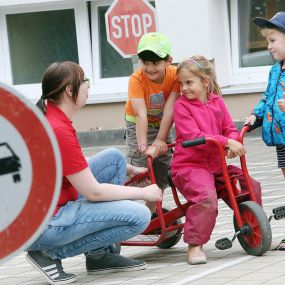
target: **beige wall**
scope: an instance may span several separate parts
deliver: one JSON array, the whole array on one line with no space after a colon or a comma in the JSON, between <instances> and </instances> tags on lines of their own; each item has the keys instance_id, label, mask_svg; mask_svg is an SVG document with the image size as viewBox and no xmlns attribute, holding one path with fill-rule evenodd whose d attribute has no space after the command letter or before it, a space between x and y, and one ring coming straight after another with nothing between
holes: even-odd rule
<instances>
[{"instance_id":1,"label":"beige wall","mask_svg":"<svg viewBox=\"0 0 285 285\"><path fill-rule=\"evenodd\" d=\"M87 105L75 115L73 119L75 128L78 131L88 131L100 129L106 130L105 129L124 128L124 101L119 103L97 104L93 104ZM252 94L245 94L225 95L224 98L225 102L228 107L233 119L237 121L243 121L245 117L250 114L254 106L260 99L260 94L250 93Z\"/></svg>"},{"instance_id":2,"label":"beige wall","mask_svg":"<svg viewBox=\"0 0 285 285\"><path fill-rule=\"evenodd\" d=\"M77 131L90 131L100 129L107 129L120 128L124 127L124 108L125 102L119 103L94 104L87 105L76 114L73 118L74 126Z\"/></svg>"},{"instance_id":3,"label":"beige wall","mask_svg":"<svg viewBox=\"0 0 285 285\"><path fill-rule=\"evenodd\" d=\"M250 93L248 94L224 95L226 96L223 97L227 106L228 106L231 115L234 121L242 121L246 118L245 117L249 116L253 109L256 104L260 101L261 97L261 93Z\"/></svg>"}]
</instances>

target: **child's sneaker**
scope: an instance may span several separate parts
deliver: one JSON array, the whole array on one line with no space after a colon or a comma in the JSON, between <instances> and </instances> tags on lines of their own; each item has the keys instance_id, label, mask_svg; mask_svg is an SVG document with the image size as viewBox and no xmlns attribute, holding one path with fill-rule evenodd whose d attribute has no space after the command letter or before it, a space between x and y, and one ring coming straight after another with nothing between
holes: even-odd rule
<instances>
[{"instance_id":1,"label":"child's sneaker","mask_svg":"<svg viewBox=\"0 0 285 285\"><path fill-rule=\"evenodd\" d=\"M76 274L69 273L65 273L63 270L62 263L61 265L61 260L54 260L49 257L42 254L41 251L31 251L27 253L26 258L29 263L44 276L49 283L50 284L67 284L76 281Z\"/></svg>"}]
</instances>

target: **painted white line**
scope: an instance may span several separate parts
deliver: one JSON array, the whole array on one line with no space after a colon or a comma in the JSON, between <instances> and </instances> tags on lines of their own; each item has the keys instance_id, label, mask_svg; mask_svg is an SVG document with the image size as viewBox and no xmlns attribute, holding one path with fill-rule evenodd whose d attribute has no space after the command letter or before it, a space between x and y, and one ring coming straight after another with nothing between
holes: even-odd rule
<instances>
[{"instance_id":1,"label":"painted white line","mask_svg":"<svg viewBox=\"0 0 285 285\"><path fill-rule=\"evenodd\" d=\"M12 276L10 275L2 275L1 274L0 279L4 279Z\"/></svg>"},{"instance_id":2,"label":"painted white line","mask_svg":"<svg viewBox=\"0 0 285 285\"><path fill-rule=\"evenodd\" d=\"M178 282L172 284L179 285L189 284L190 282L198 280L204 277L220 271L234 266L236 265L244 262L251 259L256 258L255 256L251 256L247 255L234 260L234 261L229 262L213 268L205 271L199 274L194 275L184 279ZM190 264L189 266L191 266Z\"/></svg>"},{"instance_id":3,"label":"painted white line","mask_svg":"<svg viewBox=\"0 0 285 285\"><path fill-rule=\"evenodd\" d=\"M275 164L271 164L268 162L254 162L256 163L252 162L247 164L249 165L248 166L263 165L272 165L272 166Z\"/></svg>"},{"instance_id":4,"label":"painted white line","mask_svg":"<svg viewBox=\"0 0 285 285\"><path fill-rule=\"evenodd\" d=\"M267 203L263 205L263 207L271 205L275 205L284 206L285 202L285 201L278 201L280 202L272 203Z\"/></svg>"},{"instance_id":5,"label":"painted white line","mask_svg":"<svg viewBox=\"0 0 285 285\"><path fill-rule=\"evenodd\" d=\"M271 196L267 196L262 198L264 200L270 199L281 198L285 198L285 195L275 195Z\"/></svg>"},{"instance_id":6,"label":"painted white line","mask_svg":"<svg viewBox=\"0 0 285 285\"><path fill-rule=\"evenodd\" d=\"M257 171L250 171L250 174L253 175L266 173L273 172L278 172L279 174L280 170L278 168L276 169L267 170Z\"/></svg>"},{"instance_id":7,"label":"painted white line","mask_svg":"<svg viewBox=\"0 0 285 285\"><path fill-rule=\"evenodd\" d=\"M265 188L263 185L262 193L266 192L270 192L282 190L280 188L276 188L264 189Z\"/></svg>"},{"instance_id":8,"label":"painted white line","mask_svg":"<svg viewBox=\"0 0 285 285\"><path fill-rule=\"evenodd\" d=\"M155 276L157 277L153 277L146 279L147 278L143 279L133 279L127 280L122 283L119 284L131 284L129 283L133 284L133 282L138 281L147 281L151 280L156 281L155 283L157 283L160 278L158 277L160 276ZM154 284L154 283L150 283L153 284Z\"/></svg>"}]
</instances>

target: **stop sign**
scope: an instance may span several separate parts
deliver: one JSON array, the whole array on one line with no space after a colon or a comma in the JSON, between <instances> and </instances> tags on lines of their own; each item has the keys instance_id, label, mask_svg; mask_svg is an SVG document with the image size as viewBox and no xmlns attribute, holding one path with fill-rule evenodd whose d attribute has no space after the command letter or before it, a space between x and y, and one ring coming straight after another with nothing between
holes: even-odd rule
<instances>
[{"instance_id":1,"label":"stop sign","mask_svg":"<svg viewBox=\"0 0 285 285\"><path fill-rule=\"evenodd\" d=\"M153 6L149 4L147 0L115 0L112 4L108 10L105 15L105 19L107 32L107 39L110 44L125 58L129 57L137 53L137 45L142 35L151 32L155 32L156 30L155 10Z\"/></svg>"}]
</instances>

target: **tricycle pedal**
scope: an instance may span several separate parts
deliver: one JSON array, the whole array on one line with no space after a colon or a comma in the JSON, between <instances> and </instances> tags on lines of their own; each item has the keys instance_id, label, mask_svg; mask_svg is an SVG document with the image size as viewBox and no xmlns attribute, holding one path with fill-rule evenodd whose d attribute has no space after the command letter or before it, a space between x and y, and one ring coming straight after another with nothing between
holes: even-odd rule
<instances>
[{"instance_id":1,"label":"tricycle pedal","mask_svg":"<svg viewBox=\"0 0 285 285\"><path fill-rule=\"evenodd\" d=\"M232 247L232 241L228 238L224 238L217 240L215 244L216 248L220 250L224 250L228 249Z\"/></svg>"},{"instance_id":2,"label":"tricycle pedal","mask_svg":"<svg viewBox=\"0 0 285 285\"><path fill-rule=\"evenodd\" d=\"M285 206L282 206L275 208L272 210L274 218L277 220L279 220L285 218Z\"/></svg>"}]
</instances>

